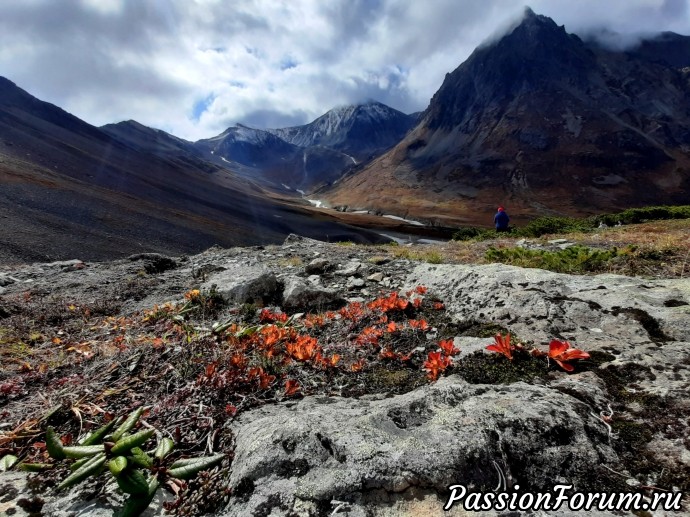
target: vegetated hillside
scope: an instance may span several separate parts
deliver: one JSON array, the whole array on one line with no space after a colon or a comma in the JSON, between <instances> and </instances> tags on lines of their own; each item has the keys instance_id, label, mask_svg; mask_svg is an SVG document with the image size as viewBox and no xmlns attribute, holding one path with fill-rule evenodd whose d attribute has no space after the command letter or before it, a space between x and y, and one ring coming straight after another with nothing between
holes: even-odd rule
<instances>
[{"instance_id":1,"label":"vegetated hillside","mask_svg":"<svg viewBox=\"0 0 690 517\"><path fill-rule=\"evenodd\" d=\"M279 241L296 230L320 238L377 240L378 236L331 222L328 218L318 220L302 212L268 199L260 189L229 171L199 158L179 140L157 134L151 141L151 130L136 126L137 134L112 128L107 132L92 126L55 106L38 100L6 79L0 78L0 210L3 228L0 261L47 260L64 258L107 259L141 251L191 252L214 245L260 244ZM175 150L179 142L181 153Z\"/></svg>"},{"instance_id":2,"label":"vegetated hillside","mask_svg":"<svg viewBox=\"0 0 690 517\"><path fill-rule=\"evenodd\" d=\"M513 215L524 216L555 214L582 215L651 204L690 202L690 74L665 47L685 46L686 38L661 38L630 52L621 52L586 43L545 17L527 10L523 20L500 39L477 48L470 57L446 78L417 125L399 145L370 163L357 169L331 189L319 194L334 204L358 208L373 208L420 217L466 223L490 221L490 214L497 204L505 204ZM665 61L654 57L662 53L670 57Z\"/></svg>"}]
</instances>

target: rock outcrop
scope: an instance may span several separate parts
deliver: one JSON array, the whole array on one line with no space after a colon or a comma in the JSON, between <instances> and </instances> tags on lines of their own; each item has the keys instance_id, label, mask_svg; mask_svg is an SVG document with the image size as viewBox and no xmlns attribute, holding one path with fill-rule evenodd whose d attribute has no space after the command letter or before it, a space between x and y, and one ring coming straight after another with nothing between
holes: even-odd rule
<instances>
[{"instance_id":1,"label":"rock outcrop","mask_svg":"<svg viewBox=\"0 0 690 517\"><path fill-rule=\"evenodd\" d=\"M690 369L690 279L653 280L612 275L576 276L495 264L475 266L422 264L395 256L382 257L383 249L338 246L293 236L282 246L209 250L201 255L171 259L157 255L102 264L75 261L79 268L32 265L0 272L5 293L0 300L0 319L18 309L9 303L28 289L74 297L89 292L121 303L120 312L129 315L160 302L181 300L185 289L215 287L236 314L243 303L275 304L287 312L320 310L348 299L366 300L384 293L384 280L402 293L421 285L445 308L444 330L461 350L451 376L415 389L411 385L393 392L384 388L349 397L334 396L348 391L335 387L332 392L268 404L242 412L224 428L234 436L234 457L225 483L233 492L221 516L347 515L352 516L439 515L453 483L490 491L502 483L507 490L549 491L557 483L573 483L578 490L631 490L640 484L673 490L686 486L690 468L688 432ZM487 329L510 331L515 340L543 349L553 337L569 341L593 355L573 374L550 369L541 377L524 376L520 381L506 384L481 383L461 368L462 361L486 357ZM7 495L6 506L23 515L15 500L24 496L26 474L2 474L0 486ZM435 328L414 335L415 344L424 354L436 348L440 333ZM74 504L75 491L62 500L43 492L45 509ZM80 515L101 515L112 506L87 505ZM375 381L385 368L347 382ZM149 274L141 273L142 262L151 265ZM449 514L466 515L458 506ZM332 346L356 346L352 341Z\"/></svg>"},{"instance_id":2,"label":"rock outcrop","mask_svg":"<svg viewBox=\"0 0 690 517\"><path fill-rule=\"evenodd\" d=\"M427 509L440 513L450 485L462 484L475 490L490 490L500 483L500 470L511 485L518 484L524 489L548 491L558 479L593 488L590 477L592 465L616 461L605 426L593 416L588 405L569 396L544 387L520 383L500 388L468 384L455 375L404 395L382 400L362 400L313 397L295 405L274 407L248 413L234 425L237 443L231 482L237 500L224 515L290 515L293 510L302 515L327 515L342 501L348 501L346 515L402 515L420 504L413 501L423 495Z\"/></svg>"}]
</instances>

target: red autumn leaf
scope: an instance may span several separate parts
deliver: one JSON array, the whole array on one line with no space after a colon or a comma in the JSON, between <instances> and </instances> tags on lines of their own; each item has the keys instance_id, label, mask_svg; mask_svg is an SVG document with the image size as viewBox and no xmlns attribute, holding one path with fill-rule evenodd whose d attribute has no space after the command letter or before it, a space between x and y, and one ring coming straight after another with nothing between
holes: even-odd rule
<instances>
[{"instance_id":1,"label":"red autumn leaf","mask_svg":"<svg viewBox=\"0 0 690 517\"><path fill-rule=\"evenodd\" d=\"M270 375L261 371L259 375L259 385L260 389L264 390L269 388L274 381L276 380L276 376L272 375Z\"/></svg>"},{"instance_id":2,"label":"red autumn leaf","mask_svg":"<svg viewBox=\"0 0 690 517\"><path fill-rule=\"evenodd\" d=\"M304 320L304 324L306 328L320 327L324 325L324 316L308 314Z\"/></svg>"},{"instance_id":3,"label":"red autumn leaf","mask_svg":"<svg viewBox=\"0 0 690 517\"><path fill-rule=\"evenodd\" d=\"M392 292L386 297L379 298L367 304L367 307L372 310L377 310L385 313L394 310L405 310L409 304L408 300L399 297L397 292Z\"/></svg>"},{"instance_id":4,"label":"red autumn leaf","mask_svg":"<svg viewBox=\"0 0 690 517\"><path fill-rule=\"evenodd\" d=\"M415 288L415 292L422 295L426 293L428 289L427 287L423 286L420 285Z\"/></svg>"},{"instance_id":5,"label":"red autumn leaf","mask_svg":"<svg viewBox=\"0 0 690 517\"><path fill-rule=\"evenodd\" d=\"M579 349L572 348L569 342L555 339L550 342L549 347L548 357L552 359L566 371L571 372L574 370L574 366L568 363L569 361L581 359L590 359L590 354Z\"/></svg>"},{"instance_id":6,"label":"red autumn leaf","mask_svg":"<svg viewBox=\"0 0 690 517\"><path fill-rule=\"evenodd\" d=\"M360 359L351 365L351 371L356 372L361 371L364 367L366 363L366 361L362 358L360 358Z\"/></svg>"},{"instance_id":7,"label":"red autumn leaf","mask_svg":"<svg viewBox=\"0 0 690 517\"><path fill-rule=\"evenodd\" d=\"M316 339L309 336L299 336L296 342L287 343L286 348L287 352L295 359L302 361L306 361L314 357L316 353L320 351L320 348L317 343Z\"/></svg>"},{"instance_id":8,"label":"red autumn leaf","mask_svg":"<svg viewBox=\"0 0 690 517\"><path fill-rule=\"evenodd\" d=\"M382 350L381 349L380 356L382 359L395 359L399 356L394 351L389 348L386 348Z\"/></svg>"},{"instance_id":9,"label":"red autumn leaf","mask_svg":"<svg viewBox=\"0 0 690 517\"><path fill-rule=\"evenodd\" d=\"M420 298L415 298L413 301L413 305L415 308L419 308L420 307L422 303L422 299Z\"/></svg>"},{"instance_id":10,"label":"red autumn leaf","mask_svg":"<svg viewBox=\"0 0 690 517\"><path fill-rule=\"evenodd\" d=\"M424 331L428 330L430 328L426 320L422 319L423 320L409 320L408 322L411 328L416 329L418 329Z\"/></svg>"},{"instance_id":11,"label":"red autumn leaf","mask_svg":"<svg viewBox=\"0 0 690 517\"><path fill-rule=\"evenodd\" d=\"M291 396L295 394L300 390L300 387L299 382L293 379L288 379L285 384L285 396Z\"/></svg>"},{"instance_id":12,"label":"red autumn leaf","mask_svg":"<svg viewBox=\"0 0 690 517\"><path fill-rule=\"evenodd\" d=\"M512 360L512 350L515 348L510 344L511 337L509 333L505 337L500 334L496 334L495 338L495 343L486 347L487 350L496 352L502 354L510 360Z\"/></svg>"},{"instance_id":13,"label":"red autumn leaf","mask_svg":"<svg viewBox=\"0 0 690 517\"><path fill-rule=\"evenodd\" d=\"M441 352L429 352L427 361L424 362L423 367L427 371L427 375L430 380L434 381L438 378L439 374L446 370L451 364L451 358L443 355Z\"/></svg>"},{"instance_id":14,"label":"red autumn leaf","mask_svg":"<svg viewBox=\"0 0 690 517\"><path fill-rule=\"evenodd\" d=\"M383 336L384 331L375 327L365 327L356 339L356 343L361 346L368 344L376 346L378 343L379 338Z\"/></svg>"},{"instance_id":15,"label":"red autumn leaf","mask_svg":"<svg viewBox=\"0 0 690 517\"><path fill-rule=\"evenodd\" d=\"M396 322L392 321L394 322L391 322L387 325L386 332L391 333L392 333L399 329L398 328Z\"/></svg>"},{"instance_id":16,"label":"red autumn leaf","mask_svg":"<svg viewBox=\"0 0 690 517\"><path fill-rule=\"evenodd\" d=\"M442 302L435 302L433 305L433 309L436 310L442 310L446 307L445 306Z\"/></svg>"},{"instance_id":17,"label":"red autumn leaf","mask_svg":"<svg viewBox=\"0 0 690 517\"><path fill-rule=\"evenodd\" d=\"M232 356L230 361L233 366L241 370L245 368L247 363L247 359L243 354L237 353Z\"/></svg>"},{"instance_id":18,"label":"red autumn leaf","mask_svg":"<svg viewBox=\"0 0 690 517\"><path fill-rule=\"evenodd\" d=\"M265 308L260 312L259 319L261 323L272 322L285 322L288 318L287 314L283 313L277 314L279 313L274 313L268 309Z\"/></svg>"},{"instance_id":19,"label":"red autumn leaf","mask_svg":"<svg viewBox=\"0 0 690 517\"><path fill-rule=\"evenodd\" d=\"M439 346L444 354L450 356L454 356L460 353L460 350L454 346L454 342L451 338L451 340L442 340L439 342Z\"/></svg>"},{"instance_id":20,"label":"red autumn leaf","mask_svg":"<svg viewBox=\"0 0 690 517\"><path fill-rule=\"evenodd\" d=\"M226 405L224 409L226 414L232 417L236 415L238 410L234 405L230 404Z\"/></svg>"}]
</instances>

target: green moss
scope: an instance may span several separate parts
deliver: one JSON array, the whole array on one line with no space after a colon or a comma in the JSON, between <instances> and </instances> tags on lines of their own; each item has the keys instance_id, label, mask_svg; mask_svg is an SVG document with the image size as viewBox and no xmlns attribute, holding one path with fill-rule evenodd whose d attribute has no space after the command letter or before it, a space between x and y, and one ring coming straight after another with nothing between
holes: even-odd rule
<instances>
[{"instance_id":1,"label":"green moss","mask_svg":"<svg viewBox=\"0 0 690 517\"><path fill-rule=\"evenodd\" d=\"M642 379L654 377L651 369L645 366L627 363L621 366L614 365L610 365L605 368L598 368L594 370L594 373L603 380L607 388L608 392L612 395L613 399L625 403L636 402L645 405L654 404L656 400L654 396L646 394L635 389L629 389Z\"/></svg>"},{"instance_id":2,"label":"green moss","mask_svg":"<svg viewBox=\"0 0 690 517\"><path fill-rule=\"evenodd\" d=\"M366 388L366 393L382 393L399 394L406 393L429 383L423 370L406 368L394 363L386 365L378 365L372 369L364 372L363 376L362 383Z\"/></svg>"},{"instance_id":3,"label":"green moss","mask_svg":"<svg viewBox=\"0 0 690 517\"><path fill-rule=\"evenodd\" d=\"M522 381L530 382L536 379L541 379L547 376L549 368L545 360L536 358L523 351L514 351L512 362L500 354L488 354L478 351L465 357L456 363L454 370L468 382L475 384L507 384Z\"/></svg>"},{"instance_id":4,"label":"green moss","mask_svg":"<svg viewBox=\"0 0 690 517\"><path fill-rule=\"evenodd\" d=\"M465 336L485 338L492 338L497 334L509 334L510 332L507 328L499 324L492 322L486 322L474 320L469 320L462 322L449 325L448 326L447 330L454 332L453 336ZM513 335L512 338L513 343L520 341L520 339Z\"/></svg>"}]
</instances>

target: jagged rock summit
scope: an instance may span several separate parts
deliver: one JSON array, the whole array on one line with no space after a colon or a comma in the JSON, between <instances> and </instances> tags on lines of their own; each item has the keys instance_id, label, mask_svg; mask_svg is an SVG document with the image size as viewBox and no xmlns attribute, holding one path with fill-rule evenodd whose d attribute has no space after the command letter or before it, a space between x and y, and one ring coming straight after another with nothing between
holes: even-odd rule
<instances>
[{"instance_id":1,"label":"jagged rock summit","mask_svg":"<svg viewBox=\"0 0 690 517\"><path fill-rule=\"evenodd\" d=\"M652 59L663 39L629 52L612 50L591 42L586 42L549 19L528 9L521 21L500 38L479 46L464 63L447 75L417 125L400 144L323 194L333 204L392 211L402 206L418 215L438 216L459 222L477 210L508 202L515 212L526 215L546 212L575 215L654 203L687 202L690 182L690 80L687 69L675 66L679 61Z\"/></svg>"},{"instance_id":2,"label":"jagged rock summit","mask_svg":"<svg viewBox=\"0 0 690 517\"><path fill-rule=\"evenodd\" d=\"M306 147L317 145L332 148L353 155L359 161L370 157L375 153L386 149L398 143L414 125L416 115L408 115L376 101L370 101L365 103L345 106L335 108L308 124L301 126L270 130L285 140L296 145Z\"/></svg>"}]
</instances>

